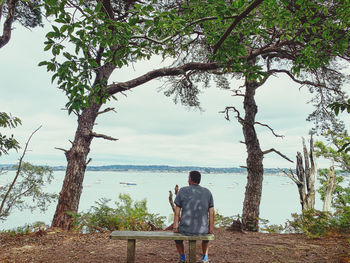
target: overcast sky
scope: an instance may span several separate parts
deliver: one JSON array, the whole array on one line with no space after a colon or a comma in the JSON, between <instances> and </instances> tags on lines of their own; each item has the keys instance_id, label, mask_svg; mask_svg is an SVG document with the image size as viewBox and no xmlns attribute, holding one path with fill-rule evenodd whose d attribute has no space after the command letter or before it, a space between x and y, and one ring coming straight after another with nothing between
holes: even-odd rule
<instances>
[{"instance_id":1,"label":"overcast sky","mask_svg":"<svg viewBox=\"0 0 350 263\"><path fill-rule=\"evenodd\" d=\"M161 79L145 84L125 94L128 96L118 95L118 100L110 103L104 107L115 107L117 113L112 112L101 115L98 119L95 131L118 138L116 142L94 139L90 151L91 165L130 164L155 165L153 164L180 166L187 165L219 167L237 167L245 164L246 154L245 146L241 142L243 138L241 127L232 114L231 122L224 119L224 115L219 113L227 106L233 105L242 109L242 98L233 97L229 91L219 90L214 85L201 94L202 111L189 109L179 104L174 104L171 98L166 97L157 89L163 84ZM77 124L75 115L68 116L67 111L62 110L66 102L66 96L50 82L51 74L47 73L45 68L37 66L39 62L50 58L50 53L43 52L45 29L26 30L17 26L8 45L0 49L0 78L1 82L0 111L9 113L20 118L24 124L10 131L1 128L1 133L13 133L23 146L32 132L42 124L42 128L35 134L30 144L30 151L26 156L26 160L36 164L55 165L66 165L65 155L54 147L69 149L70 145L69 140L73 140ZM276 133L286 136L282 139L274 137L268 128L258 127L258 136L263 150L274 148L294 160L297 151L301 151L301 136L307 137L312 124L305 121L313 106L306 103L310 97L306 88L299 89L299 86L284 77L270 78L266 84L257 91L256 97L258 109L257 121L268 124ZM128 80L148 71L161 67L159 57L151 61L142 62L132 67L115 72L110 80L117 82ZM270 153L264 157L264 166L274 168L279 167L294 168L294 165L274 153ZM12 151L10 155L0 157L0 163L15 163L21 154ZM349 115L343 113L344 120L350 124ZM241 83L232 81L232 88ZM320 166L329 165L320 160Z\"/></svg>"}]
</instances>

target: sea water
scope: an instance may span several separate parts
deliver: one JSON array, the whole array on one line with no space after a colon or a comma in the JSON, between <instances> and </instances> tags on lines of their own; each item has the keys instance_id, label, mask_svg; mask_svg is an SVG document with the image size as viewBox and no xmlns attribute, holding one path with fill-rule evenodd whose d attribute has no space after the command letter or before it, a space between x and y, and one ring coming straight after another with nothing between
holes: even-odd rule
<instances>
[{"instance_id":1,"label":"sea water","mask_svg":"<svg viewBox=\"0 0 350 263\"><path fill-rule=\"evenodd\" d=\"M106 171L86 171L83 187L83 192L80 201L79 211L88 211L91 206L95 205L95 202L102 198L111 199L110 206L113 206L115 201L118 201L119 194L129 194L133 200L138 200L147 199L148 212L157 214L171 218L172 210L168 200L169 196L169 191L174 191L175 184L181 187L188 185L188 173L149 172L131 171L126 172ZM269 224L283 224L290 218L292 213L300 213L301 211L297 186L287 177L281 174L264 175L262 197L260 209L260 218L269 220ZM235 216L242 213L244 196L247 179L247 174L243 173L227 173L223 174L202 174L201 186L209 188L213 195L215 210L225 216ZM9 229L38 221L40 221L50 224L56 208L56 202L51 205L45 213L38 211L18 211L14 210L4 223L0 221L0 230ZM45 191L58 194L61 189L65 172L63 171L54 171L54 179L51 184L44 187ZM6 176L2 175L0 179L0 186L9 181L15 173L11 171ZM322 205L321 201L316 200L316 208L320 209Z\"/></svg>"}]
</instances>

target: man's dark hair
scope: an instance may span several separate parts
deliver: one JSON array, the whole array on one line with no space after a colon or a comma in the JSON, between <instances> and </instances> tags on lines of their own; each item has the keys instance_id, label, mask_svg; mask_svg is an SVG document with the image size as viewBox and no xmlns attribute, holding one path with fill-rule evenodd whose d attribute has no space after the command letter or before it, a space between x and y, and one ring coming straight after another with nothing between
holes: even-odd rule
<instances>
[{"instance_id":1,"label":"man's dark hair","mask_svg":"<svg viewBox=\"0 0 350 263\"><path fill-rule=\"evenodd\" d=\"M200 172L196 171L191 171L189 174L190 177L192 181L193 182L197 184L199 184L201 180L201 176Z\"/></svg>"}]
</instances>

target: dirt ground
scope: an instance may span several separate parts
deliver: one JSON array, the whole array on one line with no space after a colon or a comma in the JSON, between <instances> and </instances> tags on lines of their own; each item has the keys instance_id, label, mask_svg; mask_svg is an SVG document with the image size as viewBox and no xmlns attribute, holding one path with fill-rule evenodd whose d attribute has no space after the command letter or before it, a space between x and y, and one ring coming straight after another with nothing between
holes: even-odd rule
<instances>
[{"instance_id":1,"label":"dirt ground","mask_svg":"<svg viewBox=\"0 0 350 263\"><path fill-rule=\"evenodd\" d=\"M238 262L253 263L267 262L272 263L282 262L309 263L350 263L350 235L333 235L319 239L309 239L303 235L297 234L280 234L248 233L233 232L221 229L215 229L215 240L211 242L209 257L212 263L234 263ZM49 230L26 235L11 236L7 234L0 234L0 263L17 262L115 262L126 262L126 240L109 240L109 233L87 234L81 234L49 229ZM156 240L136 241L136 263L146 263L177 262L177 254L173 241ZM200 262L200 244L197 244L197 262Z\"/></svg>"}]
</instances>

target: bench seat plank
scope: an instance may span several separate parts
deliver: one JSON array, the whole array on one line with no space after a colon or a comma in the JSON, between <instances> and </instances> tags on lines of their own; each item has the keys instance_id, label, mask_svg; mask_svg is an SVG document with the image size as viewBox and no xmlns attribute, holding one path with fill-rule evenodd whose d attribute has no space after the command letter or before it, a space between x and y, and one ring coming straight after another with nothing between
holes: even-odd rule
<instances>
[{"instance_id":1,"label":"bench seat plank","mask_svg":"<svg viewBox=\"0 0 350 263\"><path fill-rule=\"evenodd\" d=\"M110 236L111 239L121 239L125 240L132 239L141 239L148 240L146 239L161 240L214 240L214 235L210 234L205 235L189 236L178 233L162 231L113 231Z\"/></svg>"}]
</instances>

